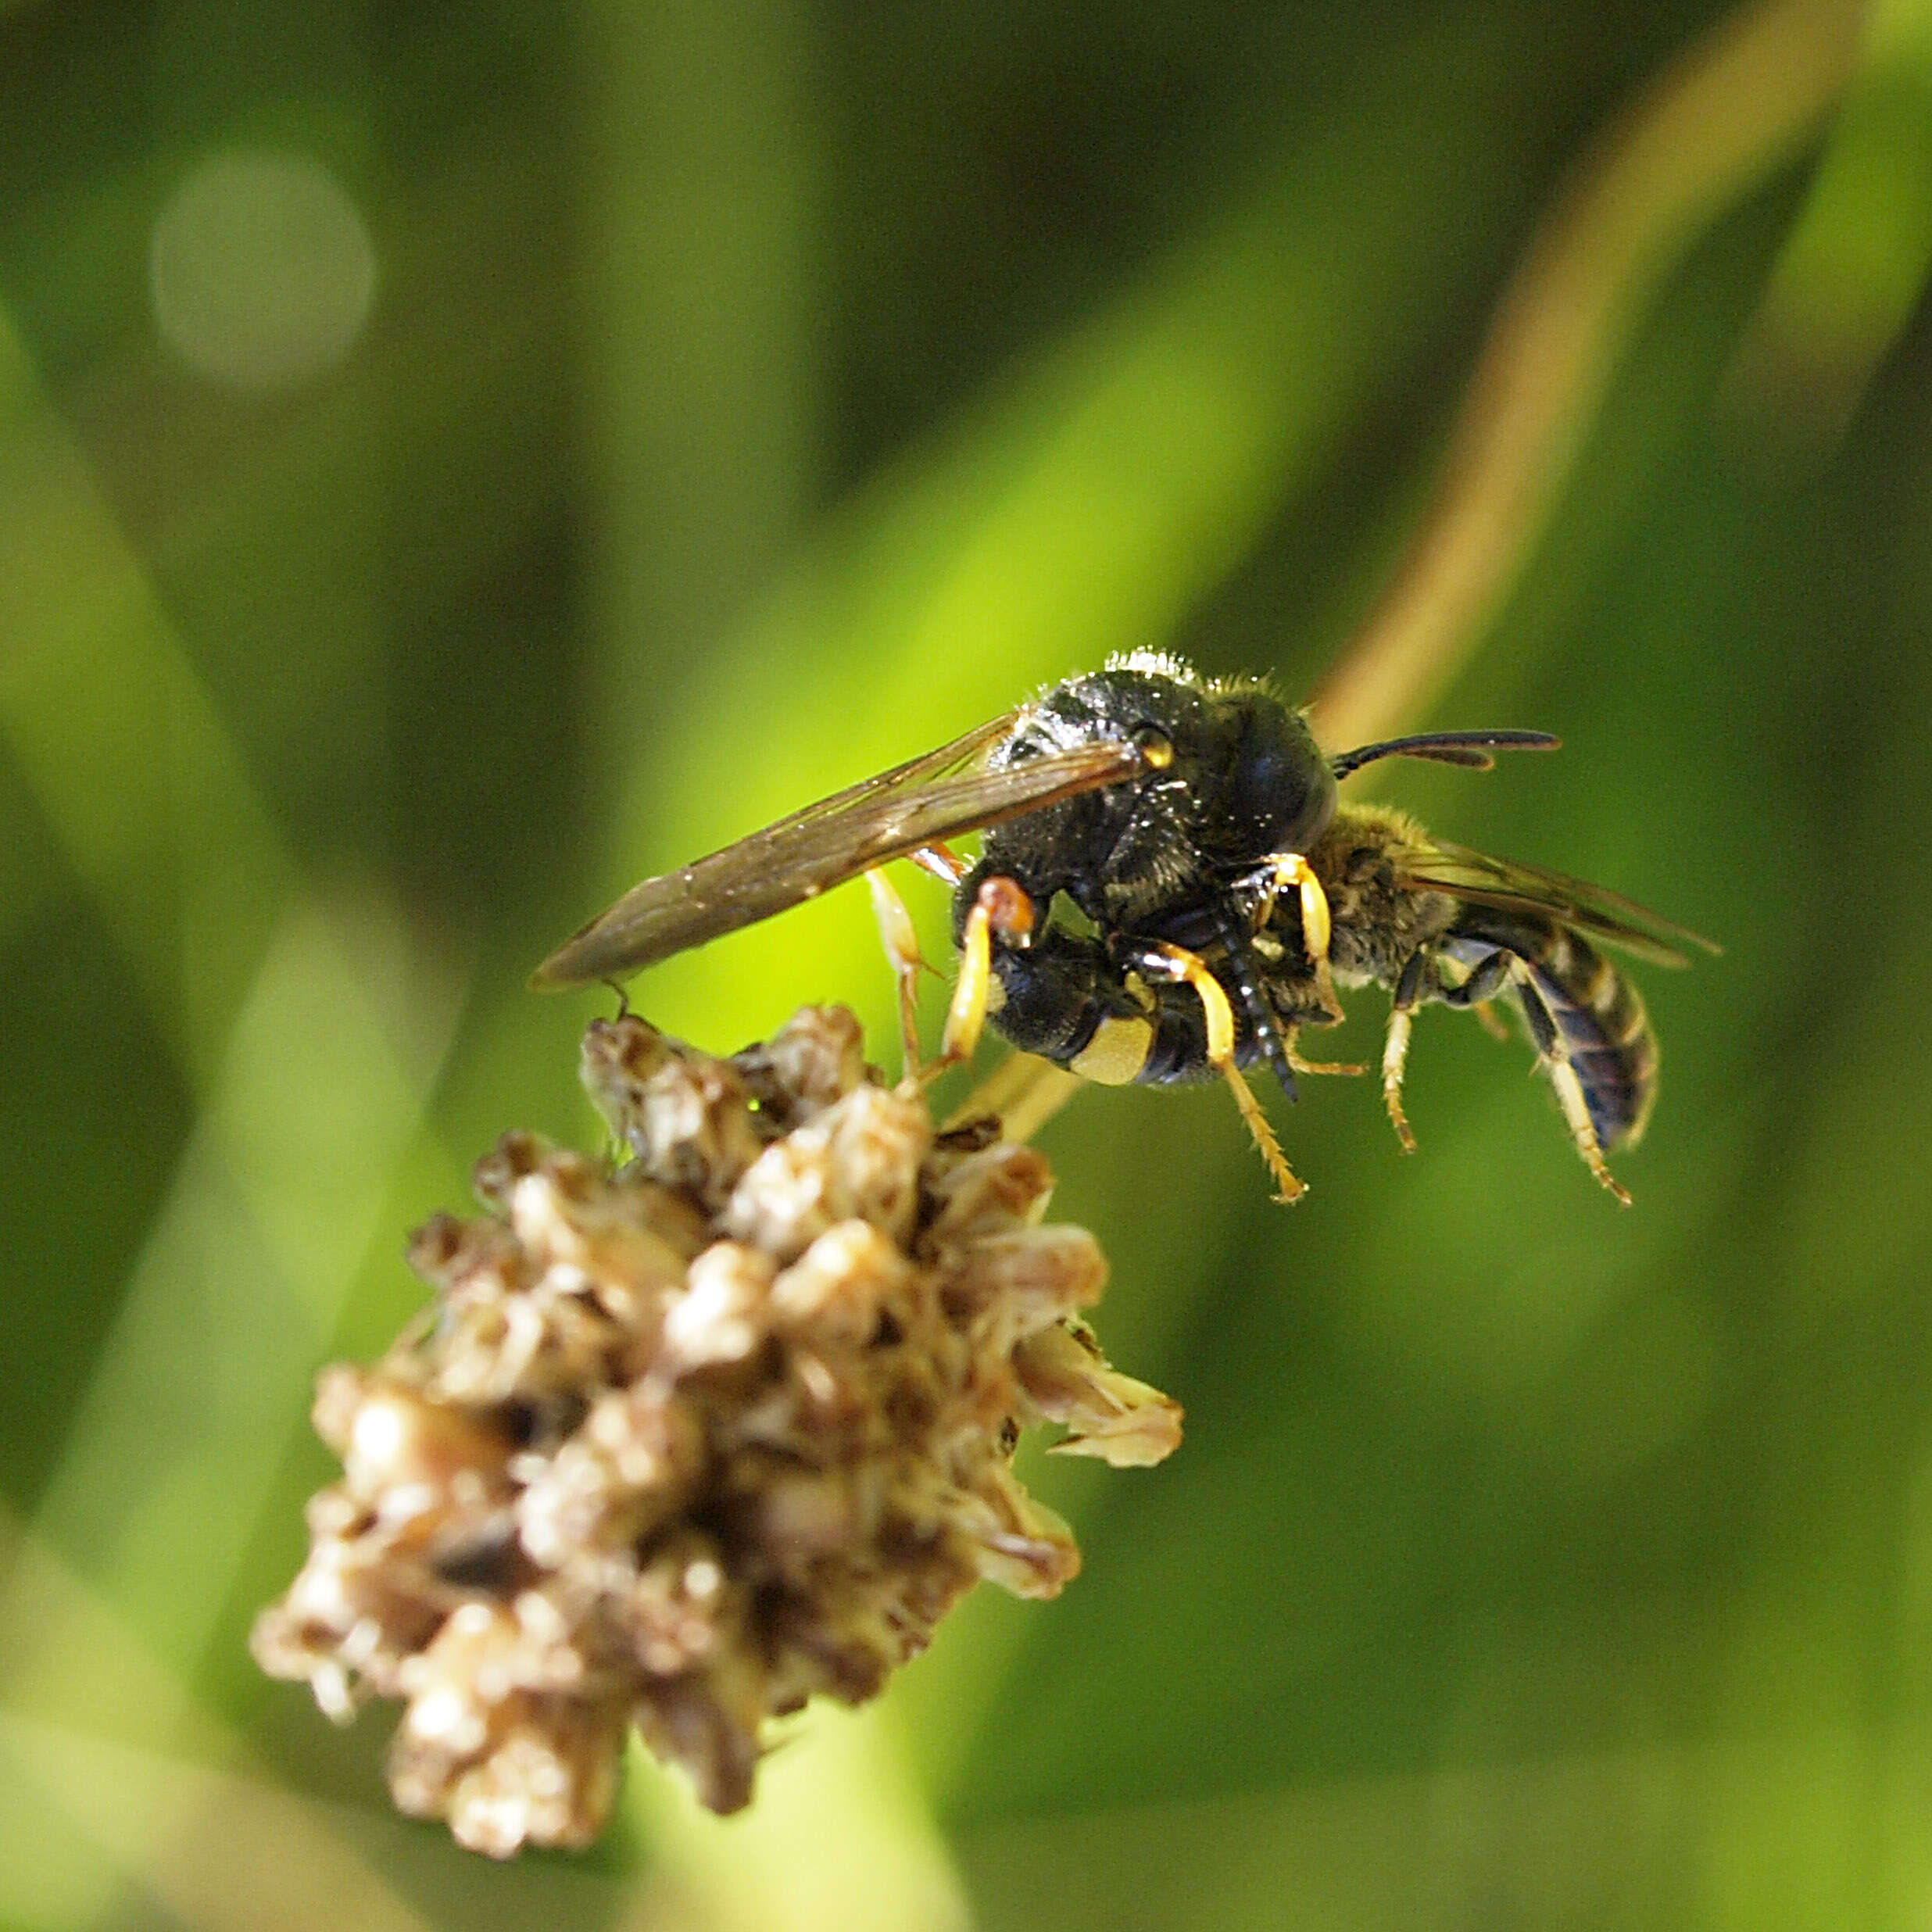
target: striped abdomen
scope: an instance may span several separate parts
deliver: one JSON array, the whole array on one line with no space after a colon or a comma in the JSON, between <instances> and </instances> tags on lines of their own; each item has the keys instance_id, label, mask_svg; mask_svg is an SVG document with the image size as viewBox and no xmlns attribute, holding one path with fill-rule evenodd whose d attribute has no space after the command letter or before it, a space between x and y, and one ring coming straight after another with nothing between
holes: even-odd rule
<instances>
[{"instance_id":1,"label":"striped abdomen","mask_svg":"<svg viewBox=\"0 0 1932 1932\"><path fill-rule=\"evenodd\" d=\"M1499 950L1521 959L1558 1027L1564 1047L1578 1077L1598 1141L1605 1150L1635 1143L1643 1132L1658 1091L1658 1049L1642 1001L1634 986L1578 932L1531 908L1501 909L1464 903L1439 947L1443 953L1472 969Z\"/></svg>"}]
</instances>

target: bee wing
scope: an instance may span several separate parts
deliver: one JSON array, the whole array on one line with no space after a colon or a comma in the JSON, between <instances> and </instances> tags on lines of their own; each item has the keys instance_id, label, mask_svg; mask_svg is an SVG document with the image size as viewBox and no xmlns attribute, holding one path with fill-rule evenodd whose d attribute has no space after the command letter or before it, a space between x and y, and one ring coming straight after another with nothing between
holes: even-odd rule
<instances>
[{"instance_id":1,"label":"bee wing","mask_svg":"<svg viewBox=\"0 0 1932 1932\"><path fill-rule=\"evenodd\" d=\"M1103 740L993 769L983 762L992 749L1012 732L1018 711L993 719L949 744L845 789L675 871L642 882L560 946L533 975L532 987L549 991L624 975L788 909L872 868L939 840L1001 822L1059 800L1138 775L1145 767L1141 752L1130 740Z\"/></svg>"},{"instance_id":2,"label":"bee wing","mask_svg":"<svg viewBox=\"0 0 1932 1932\"><path fill-rule=\"evenodd\" d=\"M1715 955L1723 950L1716 943L1608 889L1519 862L1497 858L1458 846L1432 840L1429 846L1411 852L1401 863L1404 882L1445 892L1464 901L1508 911L1530 910L1551 914L1631 954L1659 964L1680 967L1688 964L1686 948L1698 948Z\"/></svg>"}]
</instances>

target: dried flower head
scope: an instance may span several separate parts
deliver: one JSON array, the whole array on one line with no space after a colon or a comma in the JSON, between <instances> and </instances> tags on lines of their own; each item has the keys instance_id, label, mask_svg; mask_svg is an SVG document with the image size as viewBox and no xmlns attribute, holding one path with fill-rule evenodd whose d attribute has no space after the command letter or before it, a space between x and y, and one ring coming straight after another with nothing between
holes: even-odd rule
<instances>
[{"instance_id":1,"label":"dried flower head","mask_svg":"<svg viewBox=\"0 0 1932 1932\"><path fill-rule=\"evenodd\" d=\"M324 1371L313 1416L344 1474L310 1503L311 1555L288 1594L257 1621L253 1652L270 1674L307 1680L324 1711L342 1721L370 1696L404 1699L389 1776L402 1810L447 1819L460 1842L499 1856L524 1844L585 1845L606 1819L627 1727L689 1774L705 1805L728 1812L750 1801L764 1723L822 1691L850 1705L871 1698L980 1577L1028 1597L1052 1597L1078 1571L1079 1554L1064 1522L1025 1493L1010 1468L1020 1429L1046 1422L1072 1432L1057 1447L1125 1466L1157 1462L1179 1442L1179 1408L1108 1366L1077 1314L1100 1295L1106 1264L1086 1231L1037 1225L1052 1179L1037 1152L998 1139L993 1123L941 1135L915 1089L886 1087L863 1061L857 1021L841 1008L805 1008L770 1042L721 1061L667 1039L636 1017L592 1024L583 1044L584 1081L629 1157L614 1168L513 1132L478 1168L480 1218L437 1218L416 1236L409 1257L438 1300L374 1368Z\"/></svg>"}]
</instances>

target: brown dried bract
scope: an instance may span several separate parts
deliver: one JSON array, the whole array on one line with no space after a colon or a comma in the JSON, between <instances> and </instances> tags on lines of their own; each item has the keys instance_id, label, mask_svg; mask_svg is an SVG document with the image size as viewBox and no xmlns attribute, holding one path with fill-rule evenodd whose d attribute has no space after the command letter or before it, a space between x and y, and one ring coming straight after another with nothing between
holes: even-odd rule
<instances>
[{"instance_id":1,"label":"brown dried bract","mask_svg":"<svg viewBox=\"0 0 1932 1932\"><path fill-rule=\"evenodd\" d=\"M437 1218L416 1236L409 1257L438 1300L375 1368L324 1371L314 1418L345 1474L310 1503L311 1555L286 1596L257 1621L254 1655L272 1675L307 1680L324 1711L344 1722L371 1696L404 1699L389 1776L402 1810L445 1819L465 1845L504 1856L524 1843L584 1846L607 1817L627 1728L689 1774L707 1806L729 1812L750 1801L765 1723L822 1692L853 1705L874 1696L981 1576L1026 1597L1052 1597L1079 1569L1066 1525L1026 1494L1009 1467L1020 1428L1050 1422L1072 1432L1058 1447L1127 1467L1157 1462L1179 1443L1177 1405L1108 1367L1077 1313L1099 1297L1106 1264L1085 1230L1036 1225L1052 1183L1041 1156L979 1129L939 1136L917 1092L886 1088L863 1061L857 1021L841 1008L805 1008L772 1040L724 1061L668 1039L636 1017L592 1024L583 1046L584 1081L629 1157L615 1168L513 1132L478 1168L480 1218Z\"/></svg>"}]
</instances>

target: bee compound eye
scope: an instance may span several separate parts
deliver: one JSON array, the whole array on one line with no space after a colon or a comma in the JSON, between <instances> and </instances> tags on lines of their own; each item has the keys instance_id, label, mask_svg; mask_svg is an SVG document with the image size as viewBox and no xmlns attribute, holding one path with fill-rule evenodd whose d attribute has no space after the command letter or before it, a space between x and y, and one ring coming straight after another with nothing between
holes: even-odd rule
<instances>
[{"instance_id":1,"label":"bee compound eye","mask_svg":"<svg viewBox=\"0 0 1932 1932\"><path fill-rule=\"evenodd\" d=\"M1136 727L1132 734L1132 740L1140 751L1147 766L1152 770L1165 770L1173 763L1175 750L1172 739L1158 726L1144 723Z\"/></svg>"}]
</instances>

